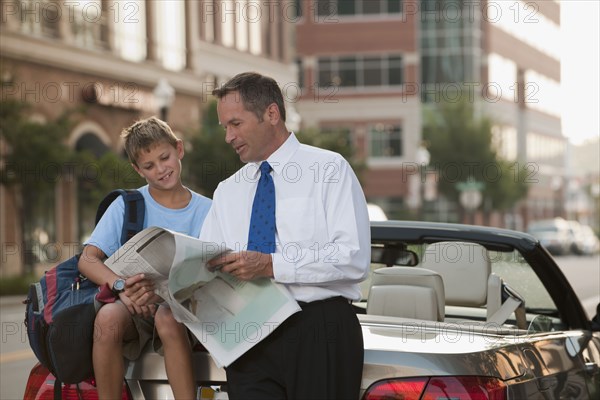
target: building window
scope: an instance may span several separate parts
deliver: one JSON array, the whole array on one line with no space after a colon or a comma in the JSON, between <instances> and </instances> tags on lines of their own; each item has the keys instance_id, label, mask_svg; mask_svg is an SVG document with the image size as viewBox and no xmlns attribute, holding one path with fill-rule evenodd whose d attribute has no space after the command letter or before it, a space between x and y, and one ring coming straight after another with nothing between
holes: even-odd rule
<instances>
[{"instance_id":1,"label":"building window","mask_svg":"<svg viewBox=\"0 0 600 400\"><path fill-rule=\"evenodd\" d=\"M300 58L296 58L295 63L297 68L298 86L299 88L303 88L305 87L304 74L304 69L303 60Z\"/></svg>"},{"instance_id":2,"label":"building window","mask_svg":"<svg viewBox=\"0 0 600 400\"><path fill-rule=\"evenodd\" d=\"M110 20L107 10L102 10L102 4L99 0L95 0L84 3L75 2L75 10L73 13L73 20L70 24L72 34L76 45L83 48L103 50L109 48L108 37L110 28L108 24Z\"/></svg>"},{"instance_id":3,"label":"building window","mask_svg":"<svg viewBox=\"0 0 600 400\"><path fill-rule=\"evenodd\" d=\"M302 17L303 15L302 4L302 0L294 0L294 8L295 18L298 19Z\"/></svg>"},{"instance_id":4,"label":"building window","mask_svg":"<svg viewBox=\"0 0 600 400\"><path fill-rule=\"evenodd\" d=\"M46 0L41 1L25 0L23 1L15 2L19 11L19 19L21 23L21 31L25 33L52 38L59 38L59 22L61 18L61 14L60 5Z\"/></svg>"},{"instance_id":5,"label":"building window","mask_svg":"<svg viewBox=\"0 0 600 400\"><path fill-rule=\"evenodd\" d=\"M400 125L379 123L369 127L369 157L385 158L400 157L403 155L403 150L402 129Z\"/></svg>"},{"instance_id":6,"label":"building window","mask_svg":"<svg viewBox=\"0 0 600 400\"><path fill-rule=\"evenodd\" d=\"M557 167L564 165L564 155L566 151L566 139L558 137L554 137L539 133L533 132L528 132L526 141L527 155L527 161L538 162L545 165L549 165Z\"/></svg>"},{"instance_id":7,"label":"building window","mask_svg":"<svg viewBox=\"0 0 600 400\"><path fill-rule=\"evenodd\" d=\"M337 15L340 16L354 16L373 15L398 14L402 12L403 0L321 0L316 0L317 5L316 10L318 16L322 16L324 17Z\"/></svg>"},{"instance_id":8,"label":"building window","mask_svg":"<svg viewBox=\"0 0 600 400\"><path fill-rule=\"evenodd\" d=\"M443 1L428 0L421 2L421 22L419 31L421 60L422 100L426 102L439 99L439 94L448 90L463 90L456 84L463 83L473 83L481 81L480 68L482 64L481 31L480 13L472 11L473 5L469 5L464 2L451 0Z\"/></svg>"},{"instance_id":9,"label":"building window","mask_svg":"<svg viewBox=\"0 0 600 400\"><path fill-rule=\"evenodd\" d=\"M115 11L124 17L120 18L116 21L112 21L111 26L114 33L114 52L124 59L130 61L137 62L145 60L147 55L146 36L146 27L148 23L145 18L146 12L146 7L151 5L138 0L118 3L113 4Z\"/></svg>"},{"instance_id":10,"label":"building window","mask_svg":"<svg viewBox=\"0 0 600 400\"><path fill-rule=\"evenodd\" d=\"M400 55L365 56L357 56L331 57L323 57L318 59L318 85L321 87L329 87L334 86L354 88L361 87L385 87L402 85L403 81L402 58Z\"/></svg>"}]
</instances>

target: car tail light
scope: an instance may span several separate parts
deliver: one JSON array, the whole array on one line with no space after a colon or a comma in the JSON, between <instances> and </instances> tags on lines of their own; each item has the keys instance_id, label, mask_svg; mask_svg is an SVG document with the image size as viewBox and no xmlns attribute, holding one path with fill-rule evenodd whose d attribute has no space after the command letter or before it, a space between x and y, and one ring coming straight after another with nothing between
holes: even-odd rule
<instances>
[{"instance_id":1,"label":"car tail light","mask_svg":"<svg viewBox=\"0 0 600 400\"><path fill-rule=\"evenodd\" d=\"M364 393L363 400L435 400L441 399L464 400L506 400L506 385L498 379L489 377L464 376L456 377L436 377L410 378L380 381L375 383Z\"/></svg>"},{"instance_id":2,"label":"car tail light","mask_svg":"<svg viewBox=\"0 0 600 400\"><path fill-rule=\"evenodd\" d=\"M37 363L32 369L29 375L25 390L24 396L24 400L35 400L38 393L44 385L49 374L49 371L44 367L41 364Z\"/></svg>"},{"instance_id":3,"label":"car tail light","mask_svg":"<svg viewBox=\"0 0 600 400\"><path fill-rule=\"evenodd\" d=\"M24 400L54 400L54 384L55 378L45 367L38 363L34 367L30 373L27 384L24 396ZM98 400L98 395L94 379L90 379L76 384L64 384L62 388L62 400ZM132 398L125 384L124 383L121 398L121 400L132 400Z\"/></svg>"},{"instance_id":4,"label":"car tail light","mask_svg":"<svg viewBox=\"0 0 600 400\"><path fill-rule=\"evenodd\" d=\"M380 381L373 384L366 392L363 397L363 400L419 400L424 388L429 380L428 376L423 378L412 378Z\"/></svg>"}]
</instances>

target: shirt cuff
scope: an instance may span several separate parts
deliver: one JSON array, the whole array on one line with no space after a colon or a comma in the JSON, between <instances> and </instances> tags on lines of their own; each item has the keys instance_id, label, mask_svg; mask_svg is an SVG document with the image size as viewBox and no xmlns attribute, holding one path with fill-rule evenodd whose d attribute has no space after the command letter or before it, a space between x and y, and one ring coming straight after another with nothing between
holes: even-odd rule
<instances>
[{"instance_id":1,"label":"shirt cuff","mask_svg":"<svg viewBox=\"0 0 600 400\"><path fill-rule=\"evenodd\" d=\"M273 275L276 282L289 284L296 282L295 270L295 266L286 261L282 255L278 253L272 253Z\"/></svg>"}]
</instances>

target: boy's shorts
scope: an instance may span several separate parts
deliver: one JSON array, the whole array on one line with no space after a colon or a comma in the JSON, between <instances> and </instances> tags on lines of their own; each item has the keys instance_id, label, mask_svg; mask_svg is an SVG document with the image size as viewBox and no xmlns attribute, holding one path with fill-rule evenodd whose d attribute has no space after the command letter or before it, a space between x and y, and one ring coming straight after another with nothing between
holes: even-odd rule
<instances>
[{"instance_id":1,"label":"boy's shorts","mask_svg":"<svg viewBox=\"0 0 600 400\"><path fill-rule=\"evenodd\" d=\"M154 322L154 318L145 318L136 315L132 317L135 329L138 334L137 338L123 342L123 354L125 358L132 361L137 359L150 341L152 344L152 349L160 355L164 355L162 343L155 328ZM188 330L187 331L191 349L198 343L198 341L195 336ZM165 307L161 305L160 307Z\"/></svg>"},{"instance_id":2,"label":"boy's shorts","mask_svg":"<svg viewBox=\"0 0 600 400\"><path fill-rule=\"evenodd\" d=\"M162 355L162 347L157 333L155 335L154 318L145 318L135 315L132 319L137 333L137 337L128 341L124 341L123 346L123 356L127 359L132 361L138 359L142 351L149 341L156 339L158 347Z\"/></svg>"}]
</instances>

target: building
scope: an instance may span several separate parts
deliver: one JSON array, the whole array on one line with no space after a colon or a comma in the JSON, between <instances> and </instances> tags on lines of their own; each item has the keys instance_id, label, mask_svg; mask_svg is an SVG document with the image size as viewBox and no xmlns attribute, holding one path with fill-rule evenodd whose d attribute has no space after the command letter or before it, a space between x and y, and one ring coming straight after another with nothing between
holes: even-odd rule
<instances>
[{"instance_id":1,"label":"building","mask_svg":"<svg viewBox=\"0 0 600 400\"><path fill-rule=\"evenodd\" d=\"M293 62L293 22L287 15L287 3L215 1L132 1L122 2L103 0L65 2L45 0L23 0L18 2L1 1L0 30L2 100L13 99L26 101L32 105L33 118L39 121L50 121L68 109L84 106L85 112L68 136L68 145L79 151L87 149L98 155L110 150L122 154L121 130L136 120L155 114L165 118L180 136L200 125L201 114L211 91L220 82L244 70L256 70L272 76L280 82L294 82L296 74ZM59 248L59 259L68 258L65 243L80 243L84 233L78 225L77 205L83 195L72 176L61 176L57 183L55 196L48 205L52 217L31 243L20 243L21 226L9 188L0 185L0 239L2 254L0 258L0 276L20 271L24 254L47 243ZM172 104L163 104L155 90L160 81L174 93ZM0 142L0 154L10 150ZM43 261L44 256L41 251L37 258Z\"/></svg>"},{"instance_id":2,"label":"building","mask_svg":"<svg viewBox=\"0 0 600 400\"><path fill-rule=\"evenodd\" d=\"M368 169L363 180L365 192L369 201L379 204L391 216L398 216L398 210L404 207L411 194L411 173L416 172L408 166L416 167L416 150L421 140L421 102L416 89L420 74L419 70L418 15L405 13L406 1L305 1L301 2L302 8L301 17L296 25L298 65L303 92L297 108L302 117L303 126L314 126L324 130L335 129L347 132L350 142L356 146L358 156L367 160Z\"/></svg>"},{"instance_id":3,"label":"building","mask_svg":"<svg viewBox=\"0 0 600 400\"><path fill-rule=\"evenodd\" d=\"M368 165L365 192L368 200L380 204L391 217L406 216L422 205L421 198L427 199L429 179L421 179L419 172L424 160L419 157L424 110L437 102L468 95L477 104L477 108L495 120L495 140L499 154L514 163L516 173L525 174L530 187L528 199L504 220L496 218L494 224L523 229L527 220L553 215L557 196L561 196L559 183L565 175L565 157L567 141L562 135L559 103L560 71L560 4L556 1L426 1L404 0L381 1L341 0L336 1L302 0L301 16L296 25L298 62L303 93L297 106L305 125L345 130ZM456 206L438 199L429 219L457 220L452 211Z\"/></svg>"}]
</instances>

